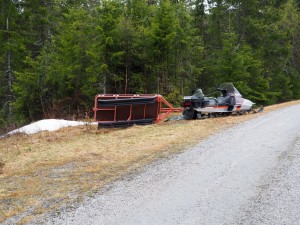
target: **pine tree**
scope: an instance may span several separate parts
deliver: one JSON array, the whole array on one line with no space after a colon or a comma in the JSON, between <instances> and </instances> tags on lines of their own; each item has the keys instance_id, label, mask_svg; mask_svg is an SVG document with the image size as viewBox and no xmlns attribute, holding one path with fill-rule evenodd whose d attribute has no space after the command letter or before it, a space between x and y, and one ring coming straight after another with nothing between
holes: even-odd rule
<instances>
[{"instance_id":1,"label":"pine tree","mask_svg":"<svg viewBox=\"0 0 300 225\"><path fill-rule=\"evenodd\" d=\"M13 121L14 111L13 103L15 99L15 95L13 91L13 86L15 79L16 72L22 68L22 58L24 54L25 49L24 44L24 38L20 29L20 11L23 10L19 7L21 6L10 0L3 0L0 5L0 60L1 58L0 67L0 128Z\"/></svg>"},{"instance_id":2,"label":"pine tree","mask_svg":"<svg viewBox=\"0 0 300 225\"><path fill-rule=\"evenodd\" d=\"M161 0L155 15L151 24L152 49L153 53L152 58L154 67L152 72L155 76L157 80L157 93L165 94L169 92L170 88L169 84L170 80L169 65L170 67L170 59L173 52L173 46L176 35L176 30L175 24L177 23L173 8L169 0Z\"/></svg>"}]
</instances>

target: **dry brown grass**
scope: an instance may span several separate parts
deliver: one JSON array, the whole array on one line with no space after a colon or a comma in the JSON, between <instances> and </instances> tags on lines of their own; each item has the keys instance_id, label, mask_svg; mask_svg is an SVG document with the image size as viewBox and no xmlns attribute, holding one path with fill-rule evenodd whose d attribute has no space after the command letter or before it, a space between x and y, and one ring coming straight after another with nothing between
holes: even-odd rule
<instances>
[{"instance_id":1,"label":"dry brown grass","mask_svg":"<svg viewBox=\"0 0 300 225\"><path fill-rule=\"evenodd\" d=\"M266 107L263 113L240 116L233 116L203 120L187 121L176 121L146 126L135 126L124 129L103 129L97 130L97 126L87 126L64 128L55 132L42 132L32 135L24 135L20 134L0 139L0 223L11 216L22 215L18 224L25 224L39 215L56 209L65 204L80 200L86 195L98 190L106 184L136 170L136 169L157 159L183 150L225 127L263 115L270 111L293 104L299 104L300 100L288 103Z\"/></svg>"}]
</instances>

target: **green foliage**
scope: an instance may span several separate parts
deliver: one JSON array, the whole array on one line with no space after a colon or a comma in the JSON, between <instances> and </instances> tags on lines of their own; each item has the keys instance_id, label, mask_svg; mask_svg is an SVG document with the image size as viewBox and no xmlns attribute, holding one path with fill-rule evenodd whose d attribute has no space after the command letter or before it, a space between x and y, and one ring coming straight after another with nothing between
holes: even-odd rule
<instances>
[{"instance_id":1,"label":"green foliage","mask_svg":"<svg viewBox=\"0 0 300 225\"><path fill-rule=\"evenodd\" d=\"M178 90L175 90L173 91L166 96L166 100L172 105L175 107L180 107L182 105L182 101L183 97L179 92Z\"/></svg>"},{"instance_id":2,"label":"green foliage","mask_svg":"<svg viewBox=\"0 0 300 225\"><path fill-rule=\"evenodd\" d=\"M213 74L215 79L213 84L217 87L218 83L229 82L233 82L237 88L241 91L242 94L253 101L266 104L267 100L267 97L264 93L269 90L268 79L263 77L263 71L262 62L258 59L257 59L250 46L246 43L240 43L235 34L231 33L225 33L222 44L222 49L218 50L213 54L214 58L207 60L206 66L210 74Z\"/></svg>"},{"instance_id":3,"label":"green foliage","mask_svg":"<svg viewBox=\"0 0 300 225\"><path fill-rule=\"evenodd\" d=\"M182 96L190 93L193 88L201 87L205 93L209 93L209 87L216 87L222 82L233 82L244 96L259 104L269 104L300 98L300 18L299 1L294 0L276 1L237 0L233 1L208 0L210 8L204 9L205 0L185 1L163 0L156 1L142 0L115 0L93 1L79 0L73 1L47 1L27 0L21 1L3 0L0 5L0 128L7 121L29 121L47 117L66 116L70 114L79 114L92 108L94 96L99 93L157 93L162 94L175 105L180 105Z\"/></svg>"}]
</instances>

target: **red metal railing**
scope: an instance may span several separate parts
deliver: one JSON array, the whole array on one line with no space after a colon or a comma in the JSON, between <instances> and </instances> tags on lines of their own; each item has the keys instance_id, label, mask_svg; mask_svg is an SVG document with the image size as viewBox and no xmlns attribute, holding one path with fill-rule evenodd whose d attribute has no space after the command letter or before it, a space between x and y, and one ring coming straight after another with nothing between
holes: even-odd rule
<instances>
[{"instance_id":1,"label":"red metal railing","mask_svg":"<svg viewBox=\"0 0 300 225\"><path fill-rule=\"evenodd\" d=\"M157 98L160 105L160 110L157 116L157 118L156 122L159 122L163 120L168 117L171 113L178 112L182 112L183 109L181 108L173 108L173 106L166 100L160 95L159 94ZM165 106L167 107L162 108L163 104L167 105Z\"/></svg>"}]
</instances>

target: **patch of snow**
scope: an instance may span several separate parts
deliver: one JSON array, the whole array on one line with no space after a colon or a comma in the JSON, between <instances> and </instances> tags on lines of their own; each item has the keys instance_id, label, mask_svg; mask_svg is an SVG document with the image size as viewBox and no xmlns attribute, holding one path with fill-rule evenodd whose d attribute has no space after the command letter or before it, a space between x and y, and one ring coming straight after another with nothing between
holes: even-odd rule
<instances>
[{"instance_id":1,"label":"patch of snow","mask_svg":"<svg viewBox=\"0 0 300 225\"><path fill-rule=\"evenodd\" d=\"M71 121L60 119L45 119L30 124L20 128L7 133L7 135L10 135L18 133L32 134L37 133L41 131L54 131L65 127L74 126L78 126L92 124L90 125L98 124L96 123L85 122L75 121Z\"/></svg>"}]
</instances>

